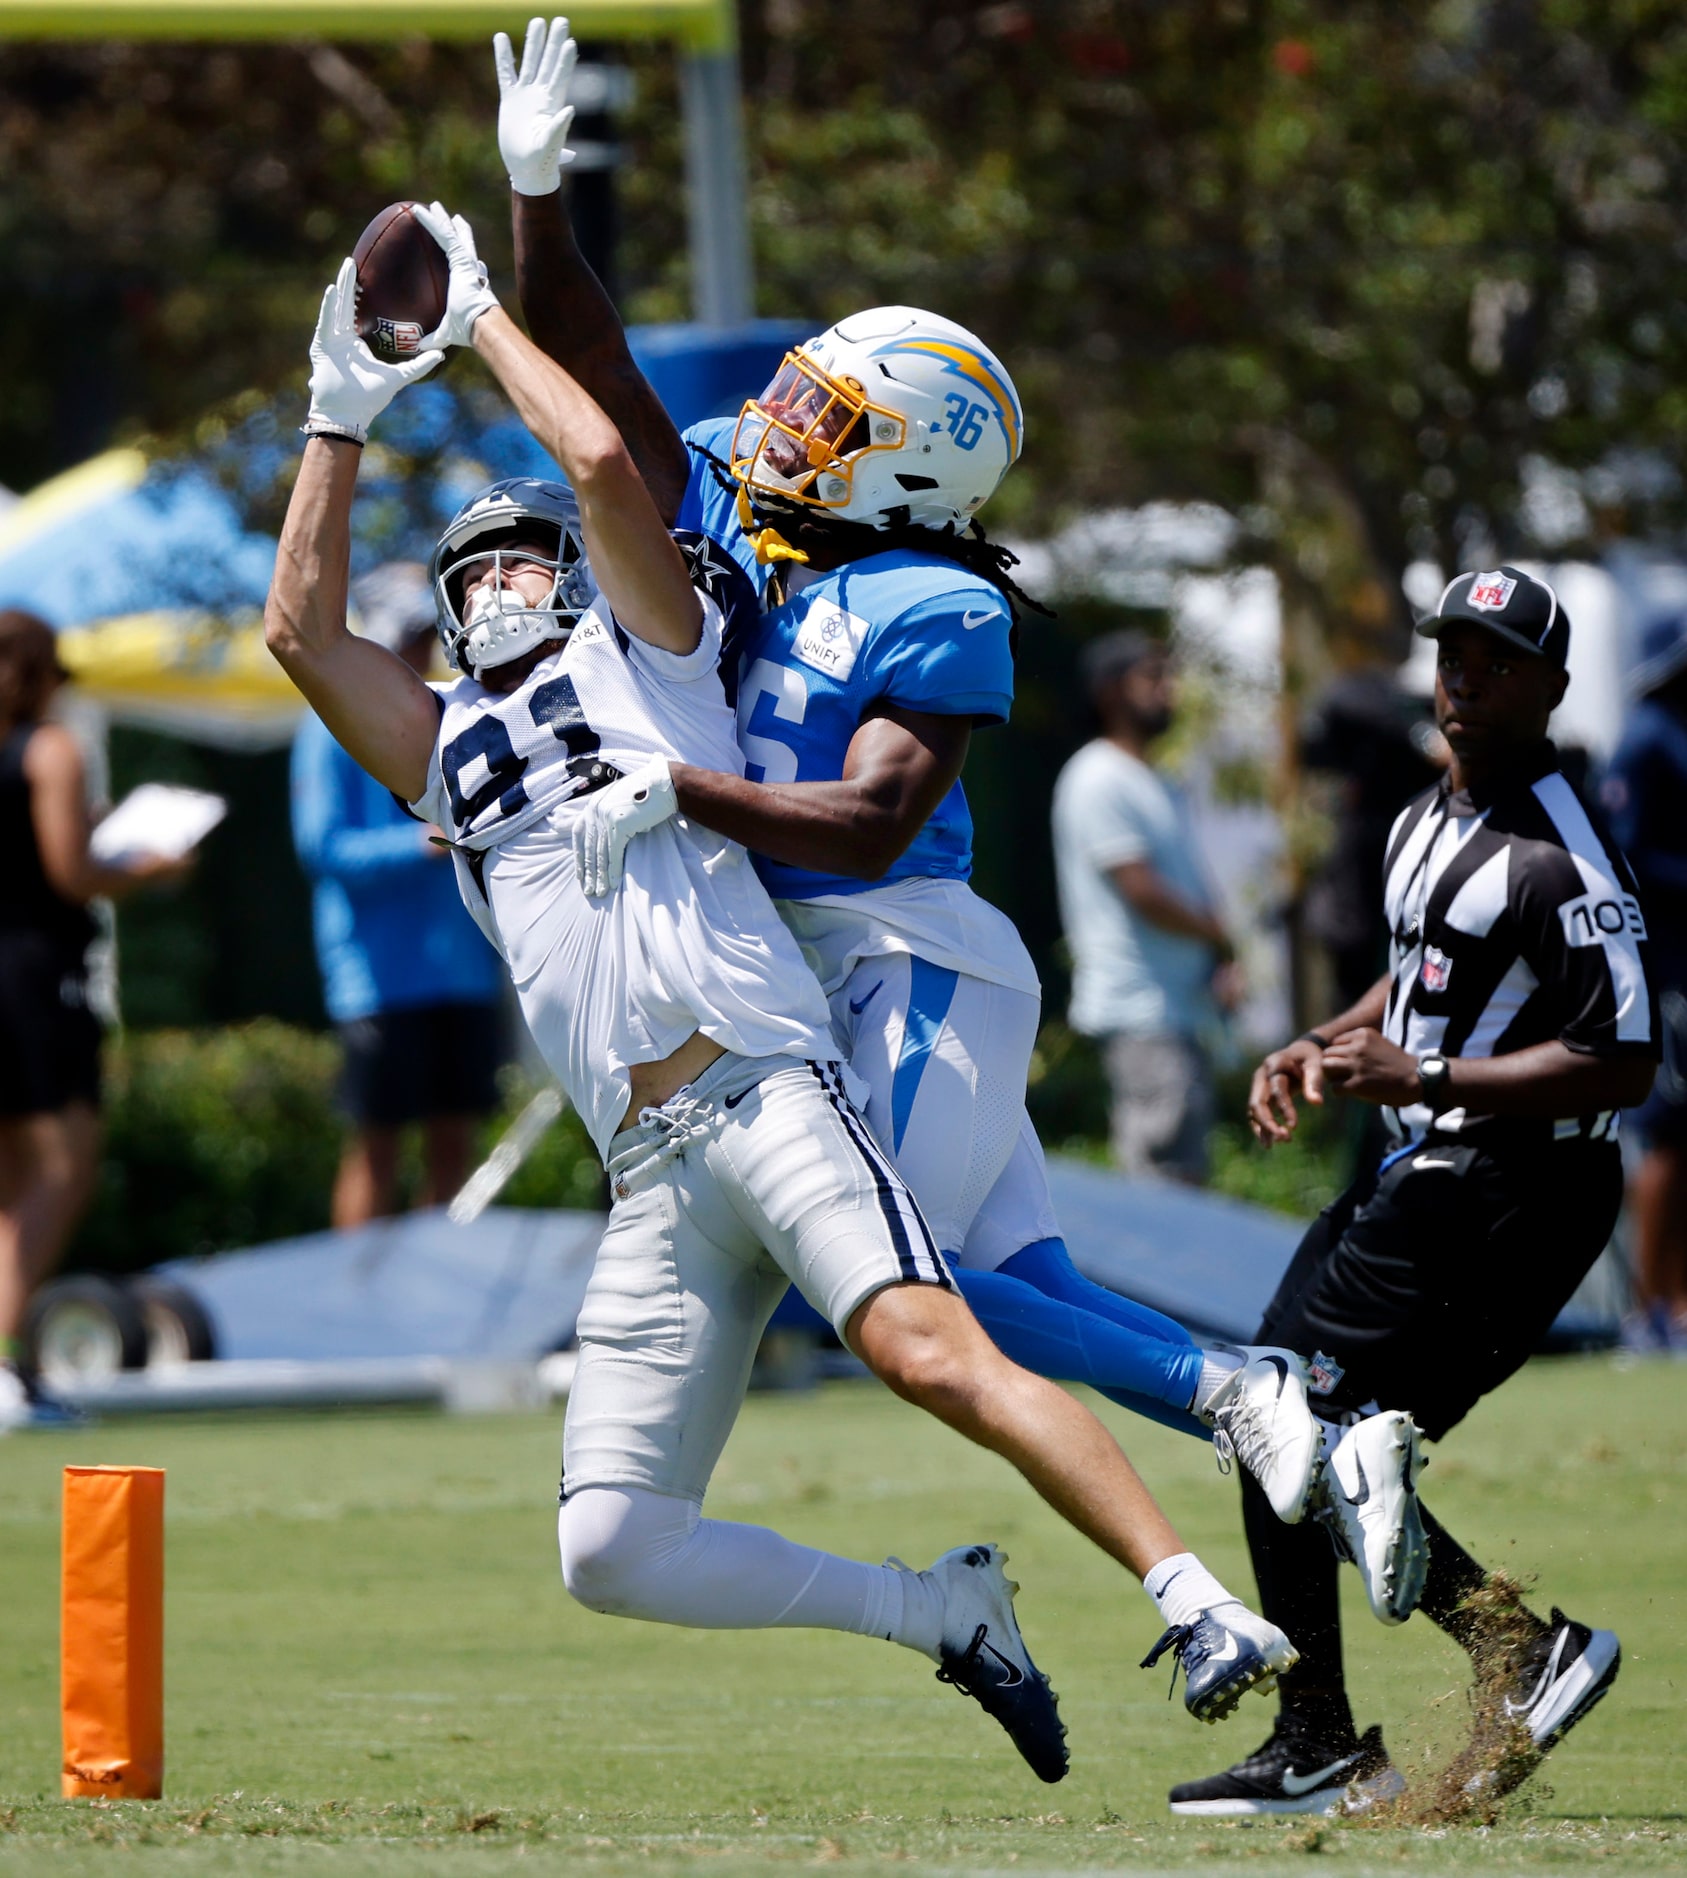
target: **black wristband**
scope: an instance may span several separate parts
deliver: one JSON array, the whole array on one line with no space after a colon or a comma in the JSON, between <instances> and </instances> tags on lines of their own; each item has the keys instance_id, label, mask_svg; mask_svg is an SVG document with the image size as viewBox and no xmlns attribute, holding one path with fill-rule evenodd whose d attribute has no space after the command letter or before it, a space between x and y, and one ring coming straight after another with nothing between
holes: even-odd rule
<instances>
[{"instance_id":1,"label":"black wristband","mask_svg":"<svg viewBox=\"0 0 1687 1878\"><path fill-rule=\"evenodd\" d=\"M300 427L301 434L308 438L315 437L348 442L362 449L366 443L366 438L358 436L348 430L326 426L313 427L308 424Z\"/></svg>"},{"instance_id":2,"label":"black wristband","mask_svg":"<svg viewBox=\"0 0 1687 1878\"><path fill-rule=\"evenodd\" d=\"M1310 1041L1314 1043L1322 1050L1328 1050L1331 1046L1331 1041L1321 1033L1315 1030L1309 1030L1300 1034L1294 1041Z\"/></svg>"}]
</instances>

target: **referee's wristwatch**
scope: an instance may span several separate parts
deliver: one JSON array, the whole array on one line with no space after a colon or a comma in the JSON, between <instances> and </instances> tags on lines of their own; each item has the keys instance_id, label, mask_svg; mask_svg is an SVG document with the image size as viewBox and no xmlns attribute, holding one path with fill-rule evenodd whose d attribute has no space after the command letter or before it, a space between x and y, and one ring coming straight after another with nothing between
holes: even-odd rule
<instances>
[{"instance_id":1,"label":"referee's wristwatch","mask_svg":"<svg viewBox=\"0 0 1687 1878\"><path fill-rule=\"evenodd\" d=\"M1439 1115L1449 1104L1450 1063L1446 1057L1437 1052L1430 1052L1417 1058L1417 1069L1425 1100L1433 1115Z\"/></svg>"}]
</instances>

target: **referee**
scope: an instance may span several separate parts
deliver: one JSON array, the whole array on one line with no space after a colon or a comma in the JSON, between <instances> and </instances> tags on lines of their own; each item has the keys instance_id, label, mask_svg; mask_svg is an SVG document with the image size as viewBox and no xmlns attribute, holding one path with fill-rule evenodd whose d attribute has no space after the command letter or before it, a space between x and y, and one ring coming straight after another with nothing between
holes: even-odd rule
<instances>
[{"instance_id":1,"label":"referee","mask_svg":"<svg viewBox=\"0 0 1687 1878\"><path fill-rule=\"evenodd\" d=\"M1479 1687L1477 1732L1457 1772L1466 1793L1489 1801L1516 1786L1610 1686L1619 1666L1618 1638L1553 1613L1547 1620L1495 1593L1468 1606L1487 1574L1411 1496L1418 1433L1437 1440L1521 1366L1607 1243L1622 1199L1615 1111L1645 1099L1659 1055L1657 1002L1647 980L1647 935L1630 870L1561 773L1546 725L1566 689L1570 625L1550 585L1510 566L1455 578L1420 631L1438 641L1435 719L1453 754L1447 776L1403 810L1390 836L1383 883L1391 968L1355 1005L1264 1060L1252 1078L1249 1121L1267 1148L1294 1134L1297 1096L1322 1104L1327 1089L1379 1106L1395 1145L1376 1171L1345 1192L1309 1229L1253 1340L1301 1352L1330 1422L1376 1428L1394 1410L1406 1451L1392 1486L1428 1543L1421 1609L1472 1656ZM1236 1815L1336 1810L1400 1790L1377 1727L1358 1735L1344 1684L1334 1550L1315 1522L1284 1526L1246 1477L1243 1516L1265 1615L1295 1638L1301 1661L1282 1679L1280 1716L1269 1742L1233 1769L1172 1789L1174 1812ZM1341 1477L1326 1494L1331 1505L1389 1484Z\"/></svg>"}]
</instances>

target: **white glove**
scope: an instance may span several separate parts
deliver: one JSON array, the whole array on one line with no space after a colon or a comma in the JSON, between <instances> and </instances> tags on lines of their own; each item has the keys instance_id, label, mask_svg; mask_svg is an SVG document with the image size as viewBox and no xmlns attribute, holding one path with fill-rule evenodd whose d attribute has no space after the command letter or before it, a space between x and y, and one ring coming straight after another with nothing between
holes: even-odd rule
<instances>
[{"instance_id":1,"label":"white glove","mask_svg":"<svg viewBox=\"0 0 1687 1878\"><path fill-rule=\"evenodd\" d=\"M575 821L574 854L580 885L588 896L601 896L621 885L627 843L637 834L656 827L676 813L677 801L667 758L656 757L643 768L597 791L587 802L583 814Z\"/></svg>"},{"instance_id":2,"label":"white glove","mask_svg":"<svg viewBox=\"0 0 1687 1878\"><path fill-rule=\"evenodd\" d=\"M336 435L362 444L366 439L369 425L403 387L423 377L438 365L445 354L437 350L425 351L399 364L379 361L356 332L356 266L348 257L323 297L317 327L311 343L310 408L304 428L308 434Z\"/></svg>"},{"instance_id":3,"label":"white glove","mask_svg":"<svg viewBox=\"0 0 1687 1878\"><path fill-rule=\"evenodd\" d=\"M529 21L518 77L509 36L499 31L493 42L500 97L498 133L500 151L515 192L530 196L548 195L559 189L562 167L575 159L566 142L575 110L566 103L569 82L578 57L567 18L554 18L548 27L541 16Z\"/></svg>"},{"instance_id":4,"label":"white glove","mask_svg":"<svg viewBox=\"0 0 1687 1878\"><path fill-rule=\"evenodd\" d=\"M478 258L472 229L462 216L451 216L438 201L426 207L417 205L414 216L446 253L450 268L447 308L440 325L420 342L426 347L441 347L470 344L475 320L501 304L489 285L486 267Z\"/></svg>"}]
</instances>

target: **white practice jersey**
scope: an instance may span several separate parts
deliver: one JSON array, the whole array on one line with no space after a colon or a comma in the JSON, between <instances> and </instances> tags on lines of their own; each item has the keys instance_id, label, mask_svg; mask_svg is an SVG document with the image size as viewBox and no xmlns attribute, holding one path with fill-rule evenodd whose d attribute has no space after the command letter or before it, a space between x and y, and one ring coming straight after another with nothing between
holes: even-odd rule
<instances>
[{"instance_id":1,"label":"white practice jersey","mask_svg":"<svg viewBox=\"0 0 1687 1878\"><path fill-rule=\"evenodd\" d=\"M633 838L620 891L589 900L578 885L571 833L594 760L628 772L657 755L742 774L734 717L719 682L720 614L705 594L702 643L689 655L670 654L625 634L600 599L562 645L509 694L492 693L467 675L439 689L443 711L426 789L410 808L451 835L465 904L506 959L533 1038L603 1154L628 1105L630 1066L663 1059L697 1031L737 1054L836 1060L825 998L740 846L678 817Z\"/></svg>"}]
</instances>

